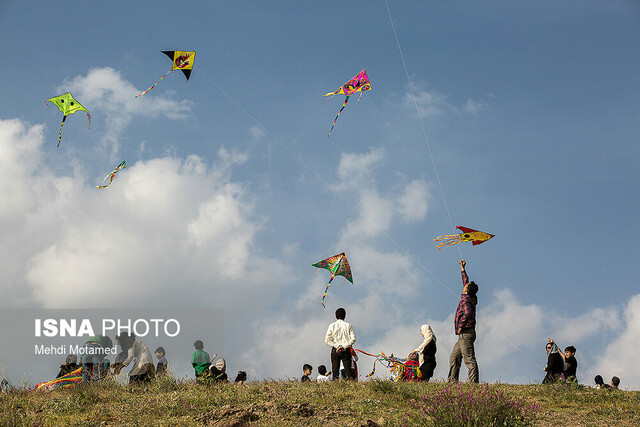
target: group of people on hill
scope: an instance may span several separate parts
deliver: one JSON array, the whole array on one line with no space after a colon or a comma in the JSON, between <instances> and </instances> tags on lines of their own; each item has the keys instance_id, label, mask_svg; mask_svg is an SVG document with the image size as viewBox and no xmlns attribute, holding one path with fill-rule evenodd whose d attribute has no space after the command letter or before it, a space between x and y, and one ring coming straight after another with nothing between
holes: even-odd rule
<instances>
[{"instance_id":1,"label":"group of people on hill","mask_svg":"<svg viewBox=\"0 0 640 427\"><path fill-rule=\"evenodd\" d=\"M121 347L121 351L117 354L113 363L106 357L106 349L113 347L113 342L108 336L98 335L88 338L83 345L84 352L79 359L77 355L73 354L68 355L65 361L61 366L57 378L63 377L82 367L82 382L86 383L105 378L111 373L118 375L123 368L133 364L132 368L129 373L129 379L131 383L148 381L167 372L168 365L164 348L159 346L154 352L158 361L154 367L153 358L147 345L132 333L123 332L115 338L117 344Z\"/></svg>"},{"instance_id":2,"label":"group of people on hill","mask_svg":"<svg viewBox=\"0 0 640 427\"><path fill-rule=\"evenodd\" d=\"M479 383L479 371L475 355L477 294L479 287L474 281L470 281L466 269L466 260L460 260L462 283L463 287L461 297L454 318L454 331L457 336L457 340L453 347L449 360L449 371L447 379L450 382L458 382L460 370L463 360L468 370L468 382ZM353 326L345 321L346 311L343 307L335 312L336 321L330 324L325 336L325 343L331 347L330 357L332 369L327 375L325 365L319 365L317 381L327 381L331 373L334 380L339 378L340 363L346 379L357 380L357 375L353 372L355 352L352 347L356 340ZM562 380L569 382L577 382L577 369L576 348L568 345L563 352L550 337L546 347L548 355L547 365L543 368L546 374L543 380L544 384ZM406 365L419 366L420 377L408 377L413 381L428 381L433 375L436 365L436 337L429 324L423 324L420 330L423 339L422 343L407 356ZM617 389L620 382L619 377L613 377L610 386L603 383L602 376L595 376L596 388L608 388ZM304 363L302 381L311 381L312 366Z\"/></svg>"},{"instance_id":3,"label":"group of people on hill","mask_svg":"<svg viewBox=\"0 0 640 427\"><path fill-rule=\"evenodd\" d=\"M113 364L105 355L105 349L113 347L113 342L109 337L100 335L90 337L85 341L83 354L80 359L74 354L68 355L65 361L61 366L57 378L62 377L82 368L82 382L86 383L103 379L112 373L117 376L125 366L133 365L129 373L129 384L148 382L159 376L165 375L169 367L164 347L158 347L154 352L158 363L154 366L152 354L146 344L132 333L125 332L118 335L115 339L121 350L116 356ZM191 357L191 363L195 370L196 380L203 381L209 379L213 381L227 381L226 362L223 357L216 360L217 354L210 358L208 353L204 349L204 344L200 339L194 342L195 350ZM242 384L248 379L245 371L239 371L235 382Z\"/></svg>"},{"instance_id":4,"label":"group of people on hill","mask_svg":"<svg viewBox=\"0 0 640 427\"><path fill-rule=\"evenodd\" d=\"M457 308L454 320L454 332L459 337L453 348L450 356L448 382L458 382L460 369L463 359L469 371L469 382L479 383L479 375L475 352L474 344L476 337L476 312L478 285L474 282L469 280L466 270L466 260L460 260L463 287L460 301ZM325 335L325 343L331 348L330 357L332 370L326 375L326 368L323 364L318 367L319 374L315 381L325 381L331 373L333 381L340 378L339 372L344 371L344 378L350 380L357 380L357 373L353 369L356 365L357 357L352 345L356 342L356 336L352 325L345 321L347 311L343 308L338 308L335 313L336 321L330 324ZM408 367L419 366L420 376L407 376L413 381L428 381L432 378L436 365L437 339L430 325L424 323L419 330L423 338L420 345L410 352L405 363ZM304 363L301 381L305 382L311 380L312 366ZM340 365L344 366L341 371Z\"/></svg>"},{"instance_id":5,"label":"group of people on hill","mask_svg":"<svg viewBox=\"0 0 640 427\"><path fill-rule=\"evenodd\" d=\"M204 343L200 340L196 340L194 343L195 350L191 357L191 363L195 371L195 377L198 382L228 382L228 377L226 373L226 363L225 359L221 357L216 360L217 356L216 352L211 358L208 353L204 350ZM247 375L245 371L239 371L234 382L237 384L244 384L247 379Z\"/></svg>"},{"instance_id":6,"label":"group of people on hill","mask_svg":"<svg viewBox=\"0 0 640 427\"><path fill-rule=\"evenodd\" d=\"M82 367L83 382L104 378L112 368L116 375L125 367L133 362L133 367L129 373L130 383L145 382L165 373L168 367L165 350L160 346L154 351L159 363L154 367L152 356L147 346L136 335L124 332L116 337L116 342L122 349L111 366L109 360L98 350L113 347L109 337L99 335L88 339L83 346L88 350L79 363L76 355L69 355L65 363L60 366L59 378ZM468 369L468 382L479 383L479 373L474 344L476 339L476 313L478 285L468 277L465 260L460 260L462 283L462 293L454 318L454 331L457 337L449 359L448 382L458 382L462 360ZM338 308L335 313L336 321L330 324L325 335L325 342L330 348L331 372L323 365L319 365L316 381L337 380L341 378L357 381L357 357L354 347L356 336L353 326L346 321L346 309ZM546 346L548 357L543 384L564 380L568 382L577 382L577 369L576 348L568 345L563 352L550 337ZM423 338L420 345L410 352L405 362L407 366L418 366L420 375L406 377L413 381L428 381L432 378L436 365L436 337L430 325L424 323L419 330ZM212 357L204 350L204 344L200 339L194 342L195 350L190 358L198 382L228 382L225 359L221 357L216 360L217 354ZM598 374L594 379L596 388L606 388L617 389L621 380L614 375L609 386L604 383L602 377ZM312 381L313 366L304 363L302 382ZM242 385L248 378L245 371L239 371L234 382Z\"/></svg>"}]
</instances>

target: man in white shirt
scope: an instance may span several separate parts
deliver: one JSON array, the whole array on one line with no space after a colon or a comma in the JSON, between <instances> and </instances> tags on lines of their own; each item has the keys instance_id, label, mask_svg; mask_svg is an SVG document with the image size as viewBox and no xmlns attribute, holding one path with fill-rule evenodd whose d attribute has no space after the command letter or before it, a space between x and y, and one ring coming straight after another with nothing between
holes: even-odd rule
<instances>
[{"instance_id":1,"label":"man in white shirt","mask_svg":"<svg viewBox=\"0 0 640 427\"><path fill-rule=\"evenodd\" d=\"M345 371L346 378L353 380L354 374L351 365L351 346L355 343L356 339L355 333L352 325L344 321L346 317L346 310L343 308L338 308L335 313L336 321L329 325L325 338L325 343L332 348L331 353L332 373L334 381L339 379L340 362L342 361Z\"/></svg>"}]
</instances>

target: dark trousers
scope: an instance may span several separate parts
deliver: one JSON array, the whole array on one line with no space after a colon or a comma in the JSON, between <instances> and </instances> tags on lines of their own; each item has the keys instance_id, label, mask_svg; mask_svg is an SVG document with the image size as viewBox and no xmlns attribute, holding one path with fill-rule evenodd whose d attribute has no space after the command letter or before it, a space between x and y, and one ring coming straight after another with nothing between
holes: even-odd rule
<instances>
[{"instance_id":1,"label":"dark trousers","mask_svg":"<svg viewBox=\"0 0 640 427\"><path fill-rule=\"evenodd\" d=\"M336 348L332 348L331 352L332 374L333 380L338 380L339 378L340 364L341 360L345 370L345 375L347 379L354 380L354 374L352 369L351 350L350 348L346 348L341 352L337 352Z\"/></svg>"}]
</instances>

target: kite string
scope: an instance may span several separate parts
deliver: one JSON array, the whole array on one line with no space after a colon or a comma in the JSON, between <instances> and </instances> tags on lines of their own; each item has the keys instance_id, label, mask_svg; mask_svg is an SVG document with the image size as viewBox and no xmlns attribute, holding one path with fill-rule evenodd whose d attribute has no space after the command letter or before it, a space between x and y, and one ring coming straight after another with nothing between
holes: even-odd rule
<instances>
[{"instance_id":1,"label":"kite string","mask_svg":"<svg viewBox=\"0 0 640 427\"><path fill-rule=\"evenodd\" d=\"M414 104L421 127L421 128L431 160L436 178L447 213L450 223L451 229L455 231L449 207L446 199L445 194L439 175L432 151L419 108L417 102L414 91L408 71L405 60L399 41L396 30L388 4L386 0L385 0L385 4L388 14L398 50L409 86ZM458 247L461 260L462 258L461 249Z\"/></svg>"},{"instance_id":2,"label":"kite string","mask_svg":"<svg viewBox=\"0 0 640 427\"><path fill-rule=\"evenodd\" d=\"M443 200L447 213L452 230L455 230L450 211L443 188L432 151L418 106L406 63L399 40L387 0L385 0L385 4L388 14L398 50L409 86L422 131L431 160L436 178ZM517 346L500 330L494 327L485 319L482 319L492 328L499 332L501 336L507 340L510 344L535 365L539 367L537 363ZM460 255L460 259L463 259L461 248L457 246Z\"/></svg>"}]
</instances>

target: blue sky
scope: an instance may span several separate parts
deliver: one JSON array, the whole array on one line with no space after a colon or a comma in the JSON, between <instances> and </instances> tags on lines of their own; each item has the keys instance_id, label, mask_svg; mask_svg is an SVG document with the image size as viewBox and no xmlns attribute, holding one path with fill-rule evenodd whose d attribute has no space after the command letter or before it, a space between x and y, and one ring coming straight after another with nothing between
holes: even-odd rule
<instances>
[{"instance_id":1,"label":"blue sky","mask_svg":"<svg viewBox=\"0 0 640 427\"><path fill-rule=\"evenodd\" d=\"M384 2L175 2L41 3L0 2L0 45L15 62L0 69L5 103L0 104L0 216L3 307L79 308L91 303L102 308L225 308L225 351L231 370L244 368L254 377L298 377L303 363L329 364L323 335L336 307L345 306L358 334L357 348L403 354L420 344L419 325L430 322L439 341L437 377L444 377L454 336L451 318L459 298L459 257L467 259L470 277L480 284L478 356L482 381L539 382L547 336L578 347L579 378L588 383L595 373L620 376L629 387L640 388L640 372L628 355L640 342L640 294L632 273L637 255L638 162L640 6L631 1L445 3L439 2L388 2L399 43ZM328 276L308 265L345 250L352 264L355 285L331 285L325 310L319 303ZM326 134L343 100L322 98L365 67L374 88L346 106L329 140ZM56 148L60 113L43 105L45 99L70 91L93 113L90 131L83 113L68 117L60 148ZM459 245L439 253L431 239L452 232L452 226L464 225L497 235L482 246ZM176 71L141 99L133 98L169 70L170 62L160 50L196 50L196 68L188 82ZM124 158L128 166L105 192L96 192L95 185ZM92 288L105 290L98 302L90 298Z\"/></svg>"}]
</instances>

